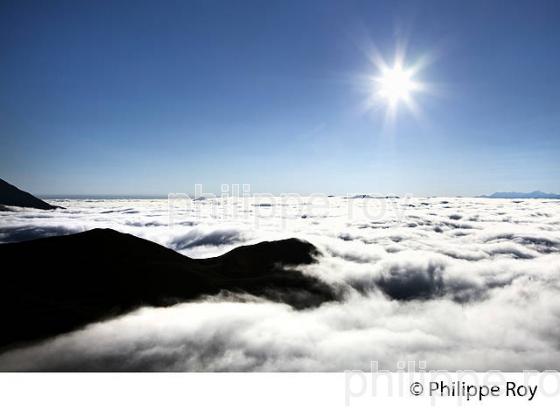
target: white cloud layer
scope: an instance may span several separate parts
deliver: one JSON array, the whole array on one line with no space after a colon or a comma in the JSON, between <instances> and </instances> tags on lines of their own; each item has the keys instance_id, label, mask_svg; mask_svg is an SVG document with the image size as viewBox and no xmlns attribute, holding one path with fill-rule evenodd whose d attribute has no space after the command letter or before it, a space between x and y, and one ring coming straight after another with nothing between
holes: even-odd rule
<instances>
[{"instance_id":1,"label":"white cloud layer","mask_svg":"<svg viewBox=\"0 0 560 410\"><path fill-rule=\"evenodd\" d=\"M267 198L267 206L259 206L251 200L243 204L221 200L197 201L196 207L175 203L171 226L167 200L79 200L51 202L65 206L66 210L0 212L0 241L7 242L82 231L96 227L108 227L152 240L191 257L213 257L236 247L265 240L295 237L309 240L323 252L317 264L304 267L304 273L317 276L343 290L344 299L304 311L242 295L223 295L167 308L147 308L58 337L0 355L0 370L64 369L69 370L186 370L297 371L369 369L371 360L378 360L382 368L395 370L398 360L426 360L430 369L516 370L531 369L560 369L560 201L532 200L519 201L464 198L418 198L383 201L374 199L312 198L285 200Z\"/></svg>"}]
</instances>

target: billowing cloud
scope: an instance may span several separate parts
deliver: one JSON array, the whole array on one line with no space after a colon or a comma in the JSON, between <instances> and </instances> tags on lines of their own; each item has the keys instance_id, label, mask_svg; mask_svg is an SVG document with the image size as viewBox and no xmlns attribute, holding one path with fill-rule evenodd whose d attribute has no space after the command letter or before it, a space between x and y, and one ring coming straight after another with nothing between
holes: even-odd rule
<instances>
[{"instance_id":1,"label":"billowing cloud","mask_svg":"<svg viewBox=\"0 0 560 410\"><path fill-rule=\"evenodd\" d=\"M330 198L315 210L310 199L278 204L269 198L266 206L240 205L228 209L225 204L200 200L196 207L177 209L170 222L166 200L64 201L56 204L65 206L67 210L4 212L0 224L0 241L6 242L67 233L98 227L109 227L152 240L193 257L212 257L238 246L264 240L298 237L314 243L322 252L316 264L302 268L305 274L318 276L340 291L340 299L315 308L297 311L285 305L241 294L224 294L166 308L143 308L129 314L25 347L10 350L0 355L0 370L84 370L297 371L369 369L371 360L378 360L382 368L395 370L398 360L426 360L430 368L487 370L560 369L560 201L415 198L388 203L371 199Z\"/></svg>"},{"instance_id":2,"label":"billowing cloud","mask_svg":"<svg viewBox=\"0 0 560 410\"><path fill-rule=\"evenodd\" d=\"M194 248L202 246L218 246L234 244L243 242L244 236L240 230L232 228L233 229L210 229L206 232L198 228L194 228L183 235L174 237L169 243L169 247L176 250L182 250Z\"/></svg>"}]
</instances>

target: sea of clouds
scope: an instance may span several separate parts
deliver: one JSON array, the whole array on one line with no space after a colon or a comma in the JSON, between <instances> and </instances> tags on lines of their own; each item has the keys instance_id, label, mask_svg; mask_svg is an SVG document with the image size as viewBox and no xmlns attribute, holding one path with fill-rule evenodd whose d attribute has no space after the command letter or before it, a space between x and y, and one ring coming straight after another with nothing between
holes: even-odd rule
<instances>
[{"instance_id":1,"label":"sea of clouds","mask_svg":"<svg viewBox=\"0 0 560 410\"><path fill-rule=\"evenodd\" d=\"M201 258L218 255L242 245L291 237L305 238L322 252L316 264L300 268L304 273L318 277L340 290L341 299L309 310L295 310L289 306L244 295L224 294L166 308L142 308L135 312L0 355L0 370L110 370L237 371L339 371L349 369L369 369L371 361L378 361L380 368L394 370L400 360L426 361L429 369L510 371L560 369L560 200L510 200L475 198L414 198L270 197L256 198L213 198L193 201L180 197L168 199L82 199L49 201L67 208L51 211L20 209L0 213L0 243L78 232L105 226L159 243L190 257Z\"/></svg>"}]
</instances>

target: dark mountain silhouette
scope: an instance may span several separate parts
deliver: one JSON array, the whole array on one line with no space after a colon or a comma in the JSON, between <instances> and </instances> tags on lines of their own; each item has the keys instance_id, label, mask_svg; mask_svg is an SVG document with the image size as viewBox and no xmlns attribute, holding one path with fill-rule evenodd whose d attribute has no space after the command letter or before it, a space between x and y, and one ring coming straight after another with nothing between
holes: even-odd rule
<instances>
[{"instance_id":1,"label":"dark mountain silhouette","mask_svg":"<svg viewBox=\"0 0 560 410\"><path fill-rule=\"evenodd\" d=\"M22 342L35 340L76 329L86 324L121 314L140 306L166 306L223 291L242 292L289 304L298 309L315 306L335 298L334 290L316 278L304 275L293 268L298 265L312 263L319 252L312 244L296 239L267 242L237 248L221 256L207 259L192 259L152 242L108 229L96 229L82 233L0 245L0 260L3 266L0 285L0 348Z\"/></svg>"},{"instance_id":2,"label":"dark mountain silhouette","mask_svg":"<svg viewBox=\"0 0 560 410\"><path fill-rule=\"evenodd\" d=\"M0 178L0 204L10 206L26 207L47 210L61 208L63 208L51 205L44 201L26 192L21 190L5 181Z\"/></svg>"},{"instance_id":3,"label":"dark mountain silhouette","mask_svg":"<svg viewBox=\"0 0 560 410\"><path fill-rule=\"evenodd\" d=\"M534 191L529 193L517 192L496 192L490 195L484 195L480 197L487 198L512 199L560 199L560 194L547 193L540 191Z\"/></svg>"}]
</instances>

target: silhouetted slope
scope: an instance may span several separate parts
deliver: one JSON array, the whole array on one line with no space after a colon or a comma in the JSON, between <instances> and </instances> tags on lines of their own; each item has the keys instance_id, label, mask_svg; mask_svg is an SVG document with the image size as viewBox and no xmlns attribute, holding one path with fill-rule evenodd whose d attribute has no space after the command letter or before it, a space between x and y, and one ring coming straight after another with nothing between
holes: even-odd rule
<instances>
[{"instance_id":1,"label":"silhouetted slope","mask_svg":"<svg viewBox=\"0 0 560 410\"><path fill-rule=\"evenodd\" d=\"M0 346L42 338L75 329L88 323L120 314L143 305L164 306L206 295L215 294L223 290L244 292L289 304L297 308L311 307L334 298L333 290L322 282L285 266L312 263L318 251L310 243L294 239L262 243L238 248L222 256L201 260L191 259L155 243L108 229L95 229L82 233L0 245L0 260L3 266L0 285L0 321L2 328L0 335Z\"/></svg>"},{"instance_id":2,"label":"silhouetted slope","mask_svg":"<svg viewBox=\"0 0 560 410\"><path fill-rule=\"evenodd\" d=\"M0 204L10 206L27 207L45 210L55 209L62 207L53 206L26 192L21 190L1 179L0 180Z\"/></svg>"}]
</instances>

